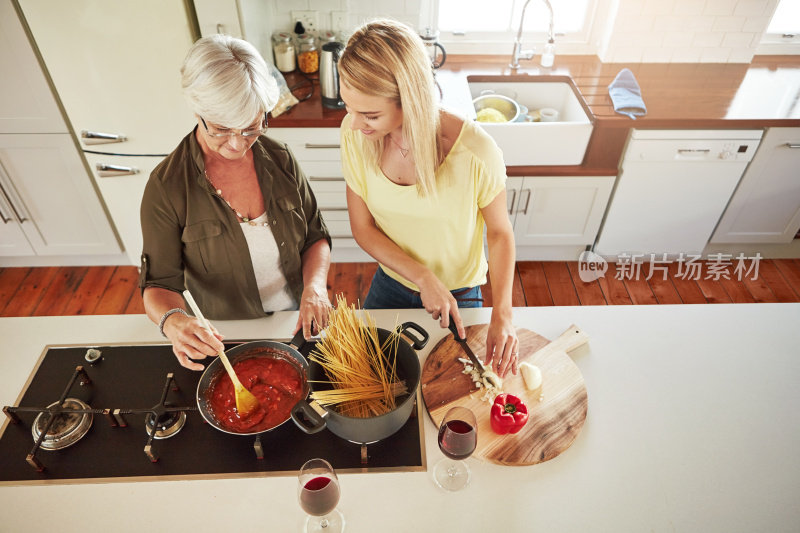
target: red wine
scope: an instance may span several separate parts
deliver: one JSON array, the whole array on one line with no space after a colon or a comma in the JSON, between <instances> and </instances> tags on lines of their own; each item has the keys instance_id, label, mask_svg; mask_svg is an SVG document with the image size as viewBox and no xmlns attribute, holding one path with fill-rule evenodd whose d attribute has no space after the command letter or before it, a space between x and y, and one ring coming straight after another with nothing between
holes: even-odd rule
<instances>
[{"instance_id":1,"label":"red wine","mask_svg":"<svg viewBox=\"0 0 800 533\"><path fill-rule=\"evenodd\" d=\"M313 478L306 482L300 494L300 505L308 515L323 516L329 513L335 509L339 499L339 487L337 482L328 477L320 476Z\"/></svg>"},{"instance_id":2,"label":"red wine","mask_svg":"<svg viewBox=\"0 0 800 533\"><path fill-rule=\"evenodd\" d=\"M477 434L473 426L466 422L461 420L450 420L440 427L438 438L439 446L442 451L447 457L457 460L464 459L470 456L476 448L477 440Z\"/></svg>"}]
</instances>

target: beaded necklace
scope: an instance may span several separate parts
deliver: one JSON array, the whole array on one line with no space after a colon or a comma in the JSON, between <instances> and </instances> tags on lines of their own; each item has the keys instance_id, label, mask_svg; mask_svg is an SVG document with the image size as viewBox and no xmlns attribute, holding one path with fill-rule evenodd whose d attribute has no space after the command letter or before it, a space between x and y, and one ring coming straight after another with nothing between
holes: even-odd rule
<instances>
[{"instance_id":1,"label":"beaded necklace","mask_svg":"<svg viewBox=\"0 0 800 533\"><path fill-rule=\"evenodd\" d=\"M268 222L264 222L260 223L256 222L248 216L244 215L236 210L231 204L223 195L222 190L216 187L205 169L204 174L207 180L212 187L216 193L227 205L236 215L236 216L244 222L252 226L262 225L265 226L269 226Z\"/></svg>"}]
</instances>

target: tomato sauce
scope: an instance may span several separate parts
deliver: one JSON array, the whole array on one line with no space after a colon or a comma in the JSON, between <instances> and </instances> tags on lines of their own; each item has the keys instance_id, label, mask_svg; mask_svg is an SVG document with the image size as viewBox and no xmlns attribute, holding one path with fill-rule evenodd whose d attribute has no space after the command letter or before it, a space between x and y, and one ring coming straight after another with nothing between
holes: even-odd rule
<instances>
[{"instance_id":1,"label":"tomato sauce","mask_svg":"<svg viewBox=\"0 0 800 533\"><path fill-rule=\"evenodd\" d=\"M301 398L303 386L300 373L294 365L284 359L267 357L254 357L237 361L233 366L235 372L244 387L248 389L259 400L260 406L247 416L241 417L236 409L235 393L233 385L227 374L223 370L212 385L208 393L208 406L212 415L225 430L240 433L254 433L271 429L289 418L291 410Z\"/></svg>"}]
</instances>

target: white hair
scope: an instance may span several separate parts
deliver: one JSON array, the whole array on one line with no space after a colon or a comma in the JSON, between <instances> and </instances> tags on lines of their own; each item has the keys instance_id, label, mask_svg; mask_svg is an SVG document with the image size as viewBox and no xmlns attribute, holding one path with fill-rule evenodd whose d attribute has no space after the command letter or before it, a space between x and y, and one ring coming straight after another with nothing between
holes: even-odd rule
<instances>
[{"instance_id":1,"label":"white hair","mask_svg":"<svg viewBox=\"0 0 800 533\"><path fill-rule=\"evenodd\" d=\"M278 85L270 73L265 61L254 46L246 41L225 35L218 34L202 38L195 43L186 56L181 71L184 96L193 112L209 122L235 129L244 129L252 125L256 118L271 110L276 105L279 95Z\"/></svg>"}]
</instances>

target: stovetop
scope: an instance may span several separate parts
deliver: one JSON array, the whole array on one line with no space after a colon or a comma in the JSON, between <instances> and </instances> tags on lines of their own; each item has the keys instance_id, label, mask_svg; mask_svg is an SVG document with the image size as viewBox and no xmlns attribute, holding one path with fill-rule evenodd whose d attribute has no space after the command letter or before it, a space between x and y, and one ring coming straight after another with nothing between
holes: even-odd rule
<instances>
[{"instance_id":1,"label":"stovetop","mask_svg":"<svg viewBox=\"0 0 800 533\"><path fill-rule=\"evenodd\" d=\"M90 429L82 439L62 450L35 450L33 462L26 460L35 445L31 427L37 414L20 409L6 420L0 436L0 484L80 482L248 477L274 475L295 475L305 461L314 457L326 458L338 471L424 471L426 467L422 418L419 398L410 419L397 433L367 447L344 440L327 430L311 435L304 433L290 420L259 436L263 458L258 458L256 437L233 435L219 431L206 423L196 408L196 389L202 373L180 368L169 345L144 344L117 346L47 346L36 370L16 407L45 407L57 401L78 367L82 366L91 383L83 386L79 376L66 396L84 401L95 411ZM170 385L166 398L167 405L188 407L184 427L172 437L151 440L150 454L155 462L144 451L152 430L146 428L144 411L160 403L170 373L178 390ZM91 365L85 358L90 348L99 350L103 358ZM315 344L306 342L300 350L306 357ZM33 464L38 464L44 468L39 472ZM226 343L226 349L239 343ZM114 416L115 411L129 414ZM10 423L15 416L19 423Z\"/></svg>"}]
</instances>

